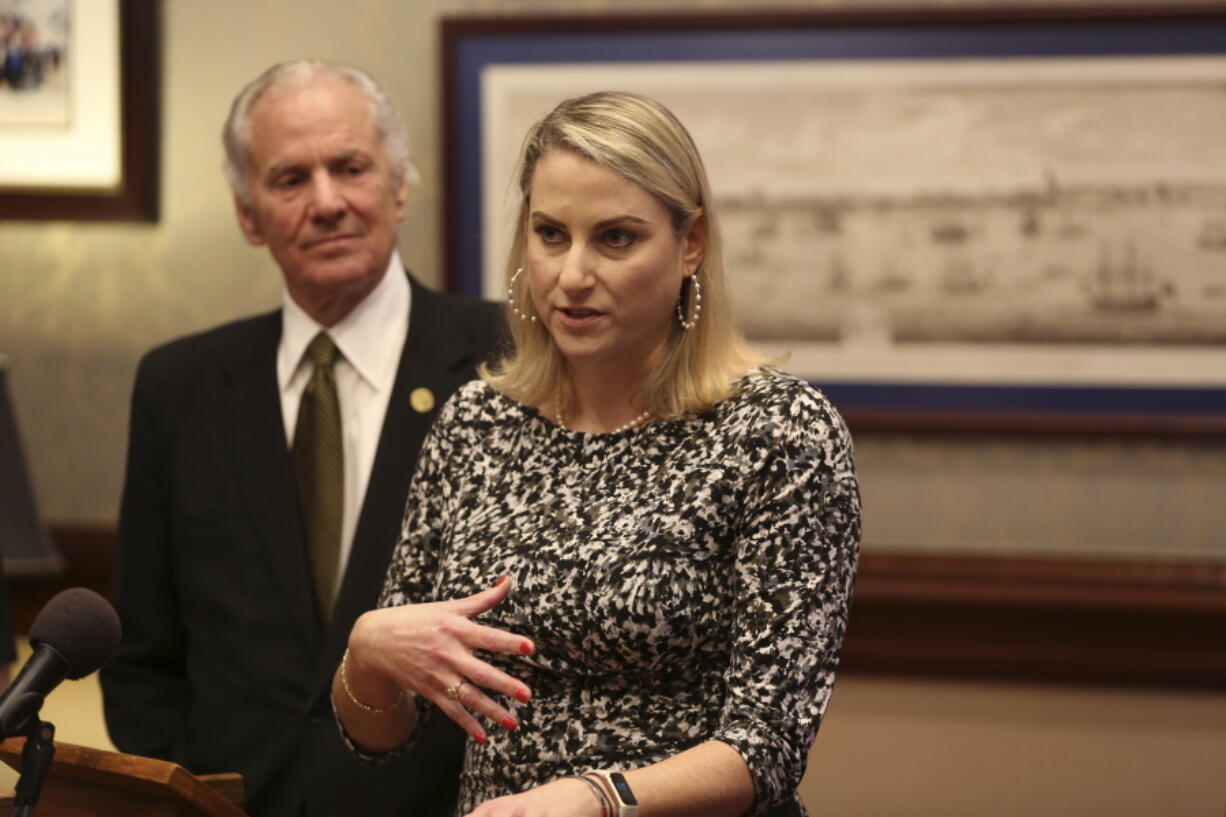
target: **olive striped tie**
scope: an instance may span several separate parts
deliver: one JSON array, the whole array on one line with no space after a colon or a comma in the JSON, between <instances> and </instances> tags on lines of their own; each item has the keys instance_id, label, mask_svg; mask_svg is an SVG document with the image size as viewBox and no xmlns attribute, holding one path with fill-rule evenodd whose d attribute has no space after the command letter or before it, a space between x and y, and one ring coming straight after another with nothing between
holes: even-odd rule
<instances>
[{"instance_id":1,"label":"olive striped tie","mask_svg":"<svg viewBox=\"0 0 1226 817\"><path fill-rule=\"evenodd\" d=\"M320 332L308 346L307 355L315 366L302 397L297 417L292 454L297 488L318 610L324 625L329 621L333 606L339 563L342 520L344 475L340 411L334 375L334 364L338 355L337 347L326 333Z\"/></svg>"}]
</instances>

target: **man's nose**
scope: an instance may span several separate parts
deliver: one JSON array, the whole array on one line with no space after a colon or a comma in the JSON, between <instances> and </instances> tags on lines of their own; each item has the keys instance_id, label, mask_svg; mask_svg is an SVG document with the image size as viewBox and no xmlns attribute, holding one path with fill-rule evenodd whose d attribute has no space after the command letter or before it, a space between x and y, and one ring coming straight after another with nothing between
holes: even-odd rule
<instances>
[{"instance_id":1,"label":"man's nose","mask_svg":"<svg viewBox=\"0 0 1226 817\"><path fill-rule=\"evenodd\" d=\"M334 220L343 214L346 208L346 202L336 181L331 175L325 172L320 172L315 174L312 180L311 197L311 214L313 218L321 220Z\"/></svg>"}]
</instances>

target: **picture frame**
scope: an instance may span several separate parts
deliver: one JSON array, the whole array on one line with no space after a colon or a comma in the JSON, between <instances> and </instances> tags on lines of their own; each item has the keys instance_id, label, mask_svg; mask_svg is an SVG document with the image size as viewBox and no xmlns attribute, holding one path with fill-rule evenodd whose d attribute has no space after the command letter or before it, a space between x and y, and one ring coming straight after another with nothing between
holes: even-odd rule
<instances>
[{"instance_id":1,"label":"picture frame","mask_svg":"<svg viewBox=\"0 0 1226 817\"><path fill-rule=\"evenodd\" d=\"M453 17L442 22L445 267L449 285L457 291L500 299L504 289L499 243L509 221L505 205L490 204L509 193L513 158L527 124L545 112L538 106L603 78L653 91L694 123L695 138L705 151L729 255L741 214L727 217L732 194L721 194L719 178L735 175L716 163L738 153L735 144L704 143L703 124L719 128L719 116L700 121L716 104L689 101L701 97L717 99L747 68L787 67L764 87L737 80L748 89L726 95L736 106L757 94L802 99L779 90L801 64L819 74L829 64L860 94L858 72L897 76L928 72L931 82L998 106L1003 80L963 80L957 78L968 64L980 73L999 67L1003 78L1020 59L1043 62L1044 83L1067 92L1057 72L1067 60L1083 73L1067 84L1105 83L1093 61L1139 65L1131 72L1144 85L1151 79L1144 73L1155 56L1169 57L1181 69L1203 58L1195 78L1176 80L1190 87L1216 81L1226 64L1226 12L1205 6L938 9L711 14ZM1137 250L1126 243L1137 232L1122 220L1111 225L1111 241L1093 234L1060 263L1046 262L1003 276L998 291L948 304L928 325L901 329L937 341L860 346L805 342L766 342L767 351L786 353L791 370L816 382L843 410L854 430L1182 435L1216 437L1226 432L1226 289L1217 282L1198 319L1205 324L1199 341L1156 328L1168 320L1143 295L1118 295L1108 273L1131 281ZM1088 341L1055 342L1028 329L988 329L999 334L984 341L953 340L938 334L961 315L999 311L999 328L1046 321L1051 330L1074 338L1087 331ZM944 269L927 275L971 275L954 264L965 262L969 245L932 251L929 266L943 258ZM1024 184L986 197L1010 219L1019 218ZM1045 291L1079 304L1075 319L1046 318ZM905 309L932 309L951 299L931 287L928 295L894 309L894 332ZM831 315L857 314L880 298L864 297L831 303ZM1184 292L1213 277L1188 263L1176 268ZM925 206L911 209L931 221L951 209L934 193ZM754 305L759 326L771 326L783 319L767 300ZM1217 179L1207 211L1217 220L1226 179ZM963 213L982 210L983 190L963 197ZM1105 92L1085 92L1079 100L1097 104L1120 86L1104 84ZM811 187L802 192L811 211L829 205ZM801 297L779 299L804 304L817 302L823 291L799 290ZM1035 205L1048 221L1073 205ZM880 290L893 285L885 272L866 277ZM899 208L917 197L887 197L886 207ZM984 322L967 321L962 334L974 338ZM871 80L885 94L900 96L889 81ZM995 257L1013 258L1021 253L1007 242ZM1149 341L1135 337L1138 325L1153 325ZM926 159L898 165L903 174L922 167ZM769 119L763 128L788 127L786 117ZM807 270L782 279L804 286ZM848 186L853 198L865 185L863 177ZM1098 299L1092 309L1081 306L1092 289ZM925 229L954 231L964 228L930 223ZM1007 332L1032 333L1016 344ZM782 256L822 244L785 248ZM1071 181L1061 200L1077 197ZM765 291L758 278L745 289ZM1018 298L1025 280L1030 300Z\"/></svg>"},{"instance_id":2,"label":"picture frame","mask_svg":"<svg viewBox=\"0 0 1226 817\"><path fill-rule=\"evenodd\" d=\"M862 554L843 666L851 672L1123 686L1213 689L1226 683L1226 563L1207 558L1175 560L1154 556L1002 555L986 552L931 553L869 551ZM599 59L621 65L715 57L723 60L812 59L815 42L834 60L895 57L945 60L956 54L989 60L1002 58L1002 42L1014 50L1041 40L1061 56L1150 55L1172 43L1182 55L1226 55L1226 9L1178 3L1147 6L941 8L625 15L457 16L442 20L440 48L446 280L451 290L501 299L505 291L486 282L482 252L490 240L483 211L484 139L492 101L482 96L482 75L501 66L578 64ZM914 379L871 383L818 381L838 406L856 434L984 435L995 440L1039 437L1172 440L1221 447L1226 441L1226 383L1116 384L1071 379L1058 383L975 383ZM1214 348L1202 361L1226 376L1222 348ZM497 135L517 149L524 131L502 130ZM498 181L500 195L513 187L509 176Z\"/></svg>"},{"instance_id":3,"label":"picture frame","mask_svg":"<svg viewBox=\"0 0 1226 817\"><path fill-rule=\"evenodd\" d=\"M158 221L160 200L160 121L159 0L98 0L85 5L67 5L71 13L89 16L75 21L66 62L69 80L88 84L88 93L67 94L73 110L64 127L49 129L0 127L0 151L8 151L10 162L0 161L0 219L22 220Z\"/></svg>"}]
</instances>

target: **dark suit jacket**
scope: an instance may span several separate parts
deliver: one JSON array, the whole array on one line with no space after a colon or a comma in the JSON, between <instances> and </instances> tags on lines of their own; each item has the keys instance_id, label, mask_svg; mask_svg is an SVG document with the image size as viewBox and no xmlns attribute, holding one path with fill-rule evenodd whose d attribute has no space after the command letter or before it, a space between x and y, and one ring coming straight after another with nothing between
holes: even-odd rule
<instances>
[{"instance_id":1,"label":"dark suit jacket","mask_svg":"<svg viewBox=\"0 0 1226 817\"><path fill-rule=\"evenodd\" d=\"M375 605L400 527L409 480L423 438L443 402L495 348L501 324L496 305L433 293L412 282L410 326L331 626L323 632L316 619L276 380L276 352L281 330L280 311L229 324L152 350L140 363L133 395L128 460L120 518L116 605L124 627L121 650L101 671L107 728L121 751L178 761L195 773L238 771L245 776L248 812L265 817L300 814L426 817L451 813L464 735L443 717L418 736L417 749L380 767L363 767L342 743L330 708L329 685L356 617ZM409 394L420 386L436 396L435 410L423 415L410 407Z\"/></svg>"}]
</instances>

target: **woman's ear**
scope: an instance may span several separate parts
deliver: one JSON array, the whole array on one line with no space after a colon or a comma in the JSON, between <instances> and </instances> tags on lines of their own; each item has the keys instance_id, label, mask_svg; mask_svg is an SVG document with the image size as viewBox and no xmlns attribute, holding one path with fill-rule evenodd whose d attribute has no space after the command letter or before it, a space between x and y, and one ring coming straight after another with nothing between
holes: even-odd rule
<instances>
[{"instance_id":1,"label":"woman's ear","mask_svg":"<svg viewBox=\"0 0 1226 817\"><path fill-rule=\"evenodd\" d=\"M705 257L707 237L707 226L704 212L700 207L691 217L683 239L682 259L685 271L685 278L693 275L700 265Z\"/></svg>"}]
</instances>

